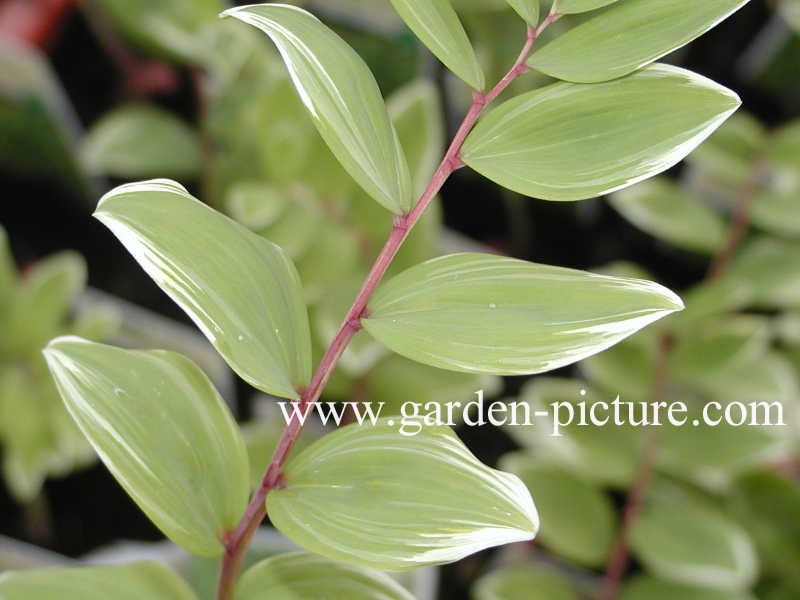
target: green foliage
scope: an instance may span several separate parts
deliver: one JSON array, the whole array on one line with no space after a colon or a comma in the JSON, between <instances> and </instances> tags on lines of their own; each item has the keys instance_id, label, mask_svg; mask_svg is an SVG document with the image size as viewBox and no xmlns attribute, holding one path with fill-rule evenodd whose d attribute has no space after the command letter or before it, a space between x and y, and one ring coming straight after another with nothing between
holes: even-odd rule
<instances>
[{"instance_id":1,"label":"green foliage","mask_svg":"<svg viewBox=\"0 0 800 600\"><path fill-rule=\"evenodd\" d=\"M155 0L96 0L97 6L103 13L125 37L150 53L159 56L184 62L192 62L205 59L206 54L202 41L209 22L215 18L224 5L223 0L173 0L166 2Z\"/></svg>"},{"instance_id":2,"label":"green foliage","mask_svg":"<svg viewBox=\"0 0 800 600\"><path fill-rule=\"evenodd\" d=\"M722 247L726 236L726 225L721 215L698 199L681 190L678 186L664 179L655 179L613 195L611 205L628 220L642 230L669 242L678 247L705 254L714 254Z\"/></svg>"},{"instance_id":3,"label":"green foliage","mask_svg":"<svg viewBox=\"0 0 800 600\"><path fill-rule=\"evenodd\" d=\"M200 140L195 132L185 123L174 117L171 113L152 106L142 105L133 105L119 108L107 114L94 125L83 141L81 151L82 161L86 169L93 174L97 174L128 178L140 178L158 175L177 177L192 177L198 174L202 167L202 156Z\"/></svg>"},{"instance_id":4,"label":"green foliage","mask_svg":"<svg viewBox=\"0 0 800 600\"><path fill-rule=\"evenodd\" d=\"M375 200L394 213L401 214L409 210L413 201L408 167L396 133L390 121L375 79L362 59L340 38L309 13L297 8L277 4L236 8L223 13L259 28L273 40L286 61L299 95L311 114L317 129L345 169Z\"/></svg>"},{"instance_id":5,"label":"green foliage","mask_svg":"<svg viewBox=\"0 0 800 600\"><path fill-rule=\"evenodd\" d=\"M460 21L449 0L390 0L395 9L408 26L432 52L455 74L476 90L483 90L485 86L485 79L476 55Z\"/></svg>"},{"instance_id":6,"label":"green foliage","mask_svg":"<svg viewBox=\"0 0 800 600\"><path fill-rule=\"evenodd\" d=\"M540 0L507 0L507 2L529 25L534 26L538 24L540 12Z\"/></svg>"},{"instance_id":7,"label":"green foliage","mask_svg":"<svg viewBox=\"0 0 800 600\"><path fill-rule=\"evenodd\" d=\"M294 6L267 4L230 9L224 13L259 29L276 45L283 63L265 49L265 37L237 24L216 23L217 1L131 4L126 0L102 0L100 10L142 49L205 69L202 153L198 134L160 109L132 106L107 115L84 142L84 160L90 171L125 177L200 177L204 200L225 210L236 222L203 205L174 181L157 180L119 187L102 198L97 213L161 288L185 310L234 370L256 388L276 396L313 402L318 398L383 402L388 416L410 400L435 407L501 391L500 375L541 373L581 361L578 379L540 379L524 385L518 401L534 414L557 402L591 409L619 394L628 402L661 398L685 402L692 420L708 400L729 405L775 398L793 425L775 429L661 426L654 464L656 481L643 514L631 526L630 545L645 574L625 585L622 598L749 598L763 564L759 593L793 594L797 533L781 523L796 520L797 489L773 474L745 474L794 452L799 336L777 336L771 317L744 311L795 311L800 304L800 254L792 202L800 188L797 125L770 133L747 116L734 119L691 158L681 183L660 179L616 194L610 202L627 220L670 245L723 259L743 193L752 188L752 221L763 231L714 277L688 291L689 314L663 321L655 332L639 330L684 308L680 298L632 265L617 265L600 275L481 254L439 255L441 220L434 204L416 221L443 181L434 176L445 146L442 103L434 84L414 80L384 100L375 78L357 52L317 18ZM197 367L173 353L130 351L59 337L45 352L66 406L113 474L165 535L195 553L222 557L229 569L246 542L233 532L264 505L273 526L312 554L286 554L258 564L241 577L235 598L411 598L409 593L375 569L402 570L458 560L483 548L532 539L543 521L538 547L580 568L600 569L619 532L609 493L635 485L648 433L637 427L563 426L558 437L539 424L504 429L522 449L501 458L505 473L482 464L447 426L427 426L407 437L386 417L376 427L349 426L275 456L265 481L261 472L283 432L293 444L300 428L284 430L280 420L256 421L239 430L218 394ZM742 6L744 1L556 0L550 14L567 15L537 43L527 65L562 81L520 94L523 85L504 86L524 70L522 62L487 96L480 92L509 46L492 29L500 21L511 32L539 23L539 1L391 0L401 19L453 74L475 89L474 104L439 174L465 164L513 192L556 201L584 200L626 188L673 167L713 133L740 105L735 93L689 71L652 62L692 40ZM64 257L16 288L10 260L0 261L0 309L9 322L0 350L34 356L59 330L85 275L75 257ZM118 597L112 580L136 597L191 598L172 576L138 567L0 577L0 597ZM500 569L482 578L472 592L476 600L526 598L570 600L583 593L572 574L526 566ZM28 387L22 368L0 368L0 434L33 456L41 435L29 410L10 403ZM395 29L403 23L371 3L363 12ZM501 91L511 99L471 121ZM409 226L416 226L396 258L393 253ZM378 264L371 266L388 233L392 236ZM247 493L254 488L256 501L245 514Z\"/></svg>"},{"instance_id":8,"label":"green foliage","mask_svg":"<svg viewBox=\"0 0 800 600\"><path fill-rule=\"evenodd\" d=\"M646 68L628 77L591 86L559 83L513 98L492 111L481 120L464 145L463 159L471 167L493 181L521 194L548 200L582 200L615 191L662 172L681 160L707 137L738 108L740 101L733 92L688 71L661 64Z\"/></svg>"},{"instance_id":9,"label":"green foliage","mask_svg":"<svg viewBox=\"0 0 800 600\"><path fill-rule=\"evenodd\" d=\"M372 298L363 325L371 335L399 354L429 365L458 371L490 373L501 375L538 373L567 365L607 348L648 324L682 308L680 299L664 288L648 282L612 278L481 254L456 254L432 260L412 268L384 284Z\"/></svg>"},{"instance_id":10,"label":"green foliage","mask_svg":"<svg viewBox=\"0 0 800 600\"><path fill-rule=\"evenodd\" d=\"M535 498L543 525L538 536L539 543L556 555L576 564L591 567L600 567L604 565L613 543L616 529L614 512L610 500L598 488L582 478L563 470L557 465L549 465L532 459L516 458L503 464L505 468L519 475Z\"/></svg>"},{"instance_id":11,"label":"green foliage","mask_svg":"<svg viewBox=\"0 0 800 600\"><path fill-rule=\"evenodd\" d=\"M538 516L527 489L515 476L488 468L479 462L448 427L426 427L414 437L402 437L394 420L383 420L375 427L351 425L323 437L290 461L284 470L285 482L266 497L271 521L285 535L303 547L327 557L379 569L404 570L453 561L490 546L531 539L539 528Z\"/></svg>"},{"instance_id":12,"label":"green foliage","mask_svg":"<svg viewBox=\"0 0 800 600\"><path fill-rule=\"evenodd\" d=\"M747 589L754 581L759 570L755 550L745 532L735 523L717 511L685 499L667 498L651 505L636 522L630 536L631 547L635 555L653 573L667 580L724 590L739 591Z\"/></svg>"},{"instance_id":13,"label":"green foliage","mask_svg":"<svg viewBox=\"0 0 800 600\"><path fill-rule=\"evenodd\" d=\"M249 471L246 450L238 429L226 405L202 371L189 360L177 354L161 351L132 351L91 343L78 338L57 338L46 348L45 357L68 410L105 464L123 487L158 527L175 542L200 555L219 555L224 550L219 536L235 526L247 503Z\"/></svg>"},{"instance_id":14,"label":"green foliage","mask_svg":"<svg viewBox=\"0 0 800 600\"><path fill-rule=\"evenodd\" d=\"M66 569L53 569L34 571L8 572L0 575L0 596L5 600L50 600L57 598L64 600L106 600L111 597L120 600L140 600L145 597L154 600L191 600L195 598L188 586L170 569L160 564L149 562L144 562L121 566L89 567Z\"/></svg>"},{"instance_id":15,"label":"green foliage","mask_svg":"<svg viewBox=\"0 0 800 600\"><path fill-rule=\"evenodd\" d=\"M73 318L72 306L85 287L86 269L82 257L69 251L50 256L31 266L24 275L17 275L4 230L0 227L0 321L4 335L0 339L0 444L3 450L2 474L16 500L28 503L38 497L45 478L49 476L61 476L94 461L93 452L64 409L42 359L40 352L51 338L63 334L75 333L89 335L100 341L117 328L117 315L87 310Z\"/></svg>"},{"instance_id":16,"label":"green foliage","mask_svg":"<svg viewBox=\"0 0 800 600\"><path fill-rule=\"evenodd\" d=\"M260 600L266 598L316 598L331 597L352 600L413 600L413 596L397 583L386 575L369 569L338 563L312 554L292 553L268 559L250 568L243 576L236 596L237 600Z\"/></svg>"},{"instance_id":17,"label":"green foliage","mask_svg":"<svg viewBox=\"0 0 800 600\"><path fill-rule=\"evenodd\" d=\"M564 33L533 52L528 62L531 67L556 78L579 83L591 83L611 80L631 73L677 49L701 35L747 3L747 0L708 0L700 4L690 0L625 0L616 2L578 22Z\"/></svg>"},{"instance_id":18,"label":"green foliage","mask_svg":"<svg viewBox=\"0 0 800 600\"><path fill-rule=\"evenodd\" d=\"M307 384L310 378L310 337L299 277L290 260L280 248L203 205L178 184L165 180L123 185L105 195L99 203L95 216L111 229L141 265L169 296L185 310L235 371L258 388L282 397L297 398L297 389Z\"/></svg>"},{"instance_id":19,"label":"green foliage","mask_svg":"<svg viewBox=\"0 0 800 600\"><path fill-rule=\"evenodd\" d=\"M481 578L476 584L472 592L472 600L578 600L578 595L566 579L553 569L525 567L520 565L499 570Z\"/></svg>"}]
</instances>

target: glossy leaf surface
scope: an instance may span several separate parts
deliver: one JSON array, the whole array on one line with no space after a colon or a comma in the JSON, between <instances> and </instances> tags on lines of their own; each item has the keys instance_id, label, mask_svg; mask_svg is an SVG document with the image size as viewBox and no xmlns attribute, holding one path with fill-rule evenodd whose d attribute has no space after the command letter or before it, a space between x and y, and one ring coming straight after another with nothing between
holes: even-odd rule
<instances>
[{"instance_id":1,"label":"glossy leaf surface","mask_svg":"<svg viewBox=\"0 0 800 600\"><path fill-rule=\"evenodd\" d=\"M319 556L303 553L291 553L277 556L256 564L245 573L237 587L236 600L298 599L310 600L328 598L340 598L350 600L413 600L413 596L399 584L388 576L380 572L333 561Z\"/></svg>"},{"instance_id":2,"label":"glossy leaf surface","mask_svg":"<svg viewBox=\"0 0 800 600\"><path fill-rule=\"evenodd\" d=\"M143 562L120 566L115 566L49 569L0 573L0 599L9 600L105 600L112 598L116 600L193 600L195 596L186 584L170 569L160 563Z\"/></svg>"},{"instance_id":3,"label":"glossy leaf surface","mask_svg":"<svg viewBox=\"0 0 800 600\"><path fill-rule=\"evenodd\" d=\"M266 499L271 520L280 531L300 546L327 557L359 565L388 570L403 570L455 561L484 548L533 538L538 529L538 516L529 492L516 476L491 469L480 463L448 427L425 427L416 437L403 437L398 431L400 421L383 420L376 426L349 426L338 430L317 441L290 462L285 469L285 487L272 491Z\"/></svg>"},{"instance_id":4,"label":"glossy leaf surface","mask_svg":"<svg viewBox=\"0 0 800 600\"><path fill-rule=\"evenodd\" d=\"M504 375L538 373L576 362L613 345L645 326L683 307L680 299L668 290L656 284L640 280L615 278L483 254L456 254L435 259L412 268L392 279L379 288L369 304L369 316L361 320L369 333L395 352L419 362L446 369Z\"/></svg>"},{"instance_id":5,"label":"glossy leaf surface","mask_svg":"<svg viewBox=\"0 0 800 600\"><path fill-rule=\"evenodd\" d=\"M225 403L202 371L186 358L171 352L126 350L89 342L74 337L56 339L44 350L48 365L67 408L104 463L126 491L155 524L173 541L196 554L214 556L224 552L219 536L235 527L246 506L249 489L248 457L237 426Z\"/></svg>"},{"instance_id":6,"label":"glossy leaf surface","mask_svg":"<svg viewBox=\"0 0 800 600\"><path fill-rule=\"evenodd\" d=\"M310 334L300 281L294 266L280 248L196 200L181 186L167 179L119 186L102 198L95 214L121 241L155 282L188 314L234 370L254 387L281 397L297 398L296 388L306 385L310 378Z\"/></svg>"},{"instance_id":7,"label":"glossy leaf surface","mask_svg":"<svg viewBox=\"0 0 800 600\"><path fill-rule=\"evenodd\" d=\"M736 110L740 103L736 94L701 76L669 65L654 65L629 77L601 84L587 85L559 83L515 97L487 114L468 137L461 157L471 167L496 183L519 193L540 199L565 201L586 199L622 189L666 170L681 160L704 140Z\"/></svg>"},{"instance_id":8,"label":"glossy leaf surface","mask_svg":"<svg viewBox=\"0 0 800 600\"><path fill-rule=\"evenodd\" d=\"M623 0L610 5L533 52L527 64L531 67L559 79L583 83L589 83L612 80L637 70L697 38L746 4L748 0L709 0L699 3L694 0Z\"/></svg>"},{"instance_id":9,"label":"glossy leaf surface","mask_svg":"<svg viewBox=\"0 0 800 600\"><path fill-rule=\"evenodd\" d=\"M449 0L391 0L392 4L405 23L444 65L475 90L482 90L485 85L484 76L472 46L460 20Z\"/></svg>"},{"instance_id":10,"label":"glossy leaf surface","mask_svg":"<svg viewBox=\"0 0 800 600\"><path fill-rule=\"evenodd\" d=\"M229 9L223 13L260 29L272 39L283 57L297 91L325 141L346 170L375 200L396 214L408 212L414 199L407 164L375 79L365 63L342 39L310 13L296 7L278 4L262 4Z\"/></svg>"}]
</instances>

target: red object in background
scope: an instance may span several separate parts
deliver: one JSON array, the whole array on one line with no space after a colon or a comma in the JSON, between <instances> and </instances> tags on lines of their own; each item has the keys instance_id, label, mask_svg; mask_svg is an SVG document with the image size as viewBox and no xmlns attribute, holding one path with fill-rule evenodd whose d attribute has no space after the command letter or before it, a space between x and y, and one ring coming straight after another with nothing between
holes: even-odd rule
<instances>
[{"instance_id":1,"label":"red object in background","mask_svg":"<svg viewBox=\"0 0 800 600\"><path fill-rule=\"evenodd\" d=\"M41 48L45 48L57 32L61 24L75 4L75 0L0 0L0 34L16 39Z\"/></svg>"}]
</instances>

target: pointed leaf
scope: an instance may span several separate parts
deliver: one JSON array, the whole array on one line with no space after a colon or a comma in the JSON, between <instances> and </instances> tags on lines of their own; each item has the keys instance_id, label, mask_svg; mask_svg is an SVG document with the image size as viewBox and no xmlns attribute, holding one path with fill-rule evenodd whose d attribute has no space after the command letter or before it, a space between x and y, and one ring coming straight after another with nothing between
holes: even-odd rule
<instances>
[{"instance_id":1,"label":"pointed leaf","mask_svg":"<svg viewBox=\"0 0 800 600\"><path fill-rule=\"evenodd\" d=\"M485 79L473 48L461 22L449 0L391 0L392 5L406 24L444 65L474 89L481 91L485 86Z\"/></svg>"},{"instance_id":2,"label":"pointed leaf","mask_svg":"<svg viewBox=\"0 0 800 600\"><path fill-rule=\"evenodd\" d=\"M180 185L166 179L119 186L102 198L95 214L121 241L155 282L184 309L236 372L255 387L281 397L298 398L296 389L309 383L311 366L310 335L300 280L293 265L281 249L196 200Z\"/></svg>"},{"instance_id":3,"label":"pointed leaf","mask_svg":"<svg viewBox=\"0 0 800 600\"><path fill-rule=\"evenodd\" d=\"M448 427L426 427L415 437L404 437L398 431L400 423L383 419L375 426L348 426L326 436L313 444L288 464L284 471L286 485L269 493L267 500L271 520L278 529L297 544L321 555L359 565L388 570L406 570L426 565L450 562L489 547L533 538L538 529L538 515L528 492L517 477L488 468L479 462Z\"/></svg>"},{"instance_id":4,"label":"pointed leaf","mask_svg":"<svg viewBox=\"0 0 800 600\"><path fill-rule=\"evenodd\" d=\"M626 219L644 231L669 242L678 247L706 254L713 254L720 249L726 238L727 226L722 217L699 198L692 196L666 178L644 182L613 195L610 200L611 205Z\"/></svg>"},{"instance_id":5,"label":"pointed leaf","mask_svg":"<svg viewBox=\"0 0 800 600\"><path fill-rule=\"evenodd\" d=\"M163 109L145 105L135 105L116 109L99 120L88 133L81 147L82 161L86 168L94 174L107 175L124 178L138 178L155 176L160 174L175 177L191 177L199 174L202 167L202 152L199 137L188 125Z\"/></svg>"},{"instance_id":6,"label":"pointed leaf","mask_svg":"<svg viewBox=\"0 0 800 600\"><path fill-rule=\"evenodd\" d=\"M437 89L433 83L425 80L418 80L395 92L387 101L388 110L407 158L414 187L415 195L419 196L424 190L437 168L442 156L445 143L445 130L442 104Z\"/></svg>"},{"instance_id":7,"label":"pointed leaf","mask_svg":"<svg viewBox=\"0 0 800 600\"><path fill-rule=\"evenodd\" d=\"M735 523L716 511L685 499L661 498L646 510L634 524L630 534L630 544L633 552L649 571L667 580L731 591L744 590L752 584L758 573L757 558L752 544L746 533Z\"/></svg>"},{"instance_id":8,"label":"pointed leaf","mask_svg":"<svg viewBox=\"0 0 800 600\"><path fill-rule=\"evenodd\" d=\"M222 15L234 17L261 30L271 38L283 57L299 95L311 114L316 126L333 153L352 177L377 201L392 212L401 214L410 210L414 201L407 164L375 79L362 59L343 40L311 14L296 7L278 4L260 4L229 9Z\"/></svg>"},{"instance_id":9,"label":"pointed leaf","mask_svg":"<svg viewBox=\"0 0 800 600\"><path fill-rule=\"evenodd\" d=\"M633 72L688 43L712 28L747 3L748 0L709 0L699 3L694 0L624 0L613 4L583 21L533 52L527 64L533 68L556 78L574 82L589 83L612 80Z\"/></svg>"},{"instance_id":10,"label":"pointed leaf","mask_svg":"<svg viewBox=\"0 0 800 600\"><path fill-rule=\"evenodd\" d=\"M549 200L580 200L622 189L666 170L681 160L704 140L736 110L741 102L733 92L699 75L669 65L654 65L629 77L602 84L586 85L559 83L513 98L492 111L478 123L464 145L461 158L471 167L491 180L512 190L533 197Z\"/></svg>"},{"instance_id":11,"label":"pointed leaf","mask_svg":"<svg viewBox=\"0 0 800 600\"><path fill-rule=\"evenodd\" d=\"M237 587L236 600L260 600L286 598L307 599L340 598L350 600L413 600L413 596L393 579L381 572L332 561L319 556L303 553L289 553L271 558L257 564L246 572Z\"/></svg>"},{"instance_id":12,"label":"pointed leaf","mask_svg":"<svg viewBox=\"0 0 800 600\"><path fill-rule=\"evenodd\" d=\"M44 569L0 574L0 597L4 600L88 600L143 600L194 600L195 596L186 584L170 569L162 564L151 562L142 562L119 566Z\"/></svg>"},{"instance_id":13,"label":"pointed leaf","mask_svg":"<svg viewBox=\"0 0 800 600\"><path fill-rule=\"evenodd\" d=\"M124 350L71 337L54 340L45 351L45 358L68 410L109 470L150 519L172 540L195 554L214 556L223 553L222 534L234 528L246 507L249 489L248 457L240 433L226 405L203 372L188 359L172 352Z\"/></svg>"},{"instance_id":14,"label":"pointed leaf","mask_svg":"<svg viewBox=\"0 0 800 600\"><path fill-rule=\"evenodd\" d=\"M380 287L369 302L368 316L361 321L369 333L395 352L419 362L446 369L507 375L531 374L554 369L580 360L608 348L645 326L683 307L680 299L668 290L654 283L639 280L615 278L488 255L464 253L438 258L409 269Z\"/></svg>"},{"instance_id":15,"label":"pointed leaf","mask_svg":"<svg viewBox=\"0 0 800 600\"><path fill-rule=\"evenodd\" d=\"M506 0L507 4L511 6L528 25L535 27L539 23L540 7L540 0Z\"/></svg>"},{"instance_id":16,"label":"pointed leaf","mask_svg":"<svg viewBox=\"0 0 800 600\"><path fill-rule=\"evenodd\" d=\"M561 15L582 13L592 11L616 2L620 0L556 0L553 7L553 11Z\"/></svg>"}]
</instances>

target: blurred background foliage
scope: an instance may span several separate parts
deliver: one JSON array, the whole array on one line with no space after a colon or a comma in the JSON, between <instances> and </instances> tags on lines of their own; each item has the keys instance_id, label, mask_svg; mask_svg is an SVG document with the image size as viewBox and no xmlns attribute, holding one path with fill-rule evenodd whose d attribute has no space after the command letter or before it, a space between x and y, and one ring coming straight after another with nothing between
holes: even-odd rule
<instances>
[{"instance_id":1,"label":"blurred background foliage","mask_svg":"<svg viewBox=\"0 0 800 600\"><path fill-rule=\"evenodd\" d=\"M544 524L535 545L486 552L440 570L441 585L416 590L420 597L554 600L615 595L615 570L626 575L619 597L629 600L673 598L790 600L800 597L800 459L798 455L798 378L800 359L800 119L800 2L755 0L720 27L668 58L741 92L745 107L678 169L609 197L577 203L548 203L515 196L463 169L450 182L400 253L394 272L438 254L483 244L494 251L544 263L650 278L682 291L688 310L573 368L533 379L484 377L445 372L390 355L362 331L350 346L326 394L326 399L387 402L387 412L405 402L469 401L476 390L540 408L553 402L684 401L692 419L706 402L781 402L786 427L569 427L556 439L546 427L463 427L458 430L481 459L518 473L533 491ZM154 177L175 177L206 202L285 248L298 266L310 312L317 354L326 347L392 225L384 213L341 169L313 127L276 53L258 33L217 18L223 0L5 0L0 3L0 170L4 178L0 246L0 447L3 468L0 489L0 532L76 556L120 538L157 539L157 534L114 483L95 463L45 375L39 351L49 338L68 332L147 347L154 338L200 357L212 372L220 370L196 338L181 339L164 321L132 312L124 300L179 321L182 317L90 215L99 195L117 182ZM381 84L419 191L423 190L470 99L467 89L437 63L402 25L387 0L296 1L325 19L365 58ZM499 79L519 52L525 28L503 0L456 1L490 81ZM221 387L244 421L256 483L282 425L273 404L239 382ZM198 561L189 569L200 588L207 586L213 567ZM544 83L545 77L532 73L514 83L506 96ZM86 303L87 265L91 285L113 296Z\"/></svg>"}]
</instances>

